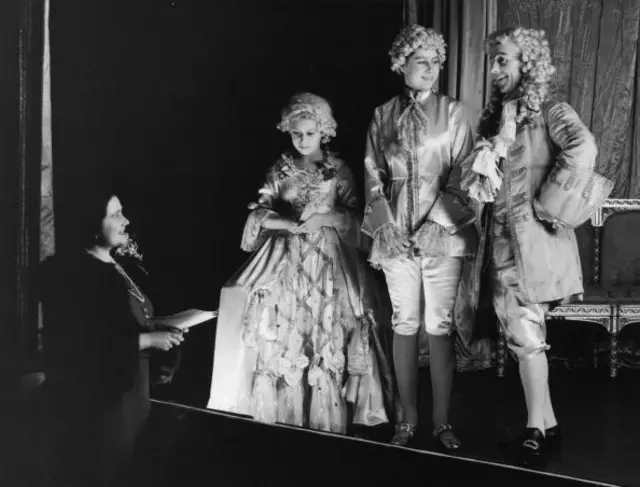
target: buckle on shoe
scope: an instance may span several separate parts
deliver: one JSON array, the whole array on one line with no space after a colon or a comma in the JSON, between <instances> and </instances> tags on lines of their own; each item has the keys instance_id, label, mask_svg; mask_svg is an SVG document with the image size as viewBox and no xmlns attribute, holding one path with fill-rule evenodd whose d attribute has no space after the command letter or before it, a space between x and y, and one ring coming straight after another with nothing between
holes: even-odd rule
<instances>
[{"instance_id":1,"label":"buckle on shoe","mask_svg":"<svg viewBox=\"0 0 640 487\"><path fill-rule=\"evenodd\" d=\"M391 441L392 444L400 446L407 446L413 438L416 430L416 425L409 423L400 423L395 425L395 432L393 437Z\"/></svg>"},{"instance_id":2,"label":"buckle on shoe","mask_svg":"<svg viewBox=\"0 0 640 487\"><path fill-rule=\"evenodd\" d=\"M403 423L396 424L395 427L395 432L397 433L402 432L406 432L411 436L415 435L416 425L410 423L406 423L402 422Z\"/></svg>"},{"instance_id":3,"label":"buckle on shoe","mask_svg":"<svg viewBox=\"0 0 640 487\"><path fill-rule=\"evenodd\" d=\"M453 427L450 424L446 423L442 424L434 429L433 434L433 436L437 438L439 435L446 431L453 431Z\"/></svg>"}]
</instances>

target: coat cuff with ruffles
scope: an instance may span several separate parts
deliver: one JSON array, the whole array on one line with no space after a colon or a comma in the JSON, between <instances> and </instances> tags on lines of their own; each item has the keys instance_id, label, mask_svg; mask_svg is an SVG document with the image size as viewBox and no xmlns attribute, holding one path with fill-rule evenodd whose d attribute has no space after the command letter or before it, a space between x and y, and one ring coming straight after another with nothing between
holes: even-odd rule
<instances>
[{"instance_id":1,"label":"coat cuff with ruffles","mask_svg":"<svg viewBox=\"0 0 640 487\"><path fill-rule=\"evenodd\" d=\"M375 234L381 226L395 222L391 209L387 200L383 194L379 194L369 201L365 208L363 221L361 229L363 233L373 238Z\"/></svg>"},{"instance_id":2,"label":"coat cuff with ruffles","mask_svg":"<svg viewBox=\"0 0 640 487\"><path fill-rule=\"evenodd\" d=\"M471 224L474 220L459 227L454 227L445 228L437 223L430 221L426 221L415 233L411 239L414 246L418 249L421 256L428 257L462 257L474 255L477 251L478 239L475 226Z\"/></svg>"},{"instance_id":3,"label":"coat cuff with ruffles","mask_svg":"<svg viewBox=\"0 0 640 487\"><path fill-rule=\"evenodd\" d=\"M264 222L269 216L277 214L273 210L265 208L258 207L251 212L248 217L243 232L241 244L241 250L248 252L252 252L258 249L268 237L268 231L262 228Z\"/></svg>"},{"instance_id":4,"label":"coat cuff with ruffles","mask_svg":"<svg viewBox=\"0 0 640 487\"><path fill-rule=\"evenodd\" d=\"M387 261L391 261L404 256L406 254L400 250L402 247L401 243L406 237L396 225L395 223L388 223L378 226L373 236L373 242L369 257L369 263L376 269L381 269Z\"/></svg>"},{"instance_id":5,"label":"coat cuff with ruffles","mask_svg":"<svg viewBox=\"0 0 640 487\"><path fill-rule=\"evenodd\" d=\"M571 228L575 228L581 225L591 217L604 202L613 189L613 182L593 171L588 170L580 172L572 168L556 166L552 171L542 187L534 206L539 219L544 219L547 215L554 223L558 222Z\"/></svg>"}]
</instances>

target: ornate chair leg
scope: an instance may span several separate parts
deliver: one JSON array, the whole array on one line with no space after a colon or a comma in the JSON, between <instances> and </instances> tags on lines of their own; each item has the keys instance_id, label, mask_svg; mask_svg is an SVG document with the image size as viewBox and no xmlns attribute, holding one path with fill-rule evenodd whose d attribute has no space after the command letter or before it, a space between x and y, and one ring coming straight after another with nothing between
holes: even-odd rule
<instances>
[{"instance_id":1,"label":"ornate chair leg","mask_svg":"<svg viewBox=\"0 0 640 487\"><path fill-rule=\"evenodd\" d=\"M496 358L497 372L497 376L501 378L505 376L506 351L506 340L503 332L500 329L498 338Z\"/></svg>"},{"instance_id":2,"label":"ornate chair leg","mask_svg":"<svg viewBox=\"0 0 640 487\"><path fill-rule=\"evenodd\" d=\"M615 379L618 375L619 364L618 355L618 341L616 333L612 333L610 337L610 377Z\"/></svg>"}]
</instances>

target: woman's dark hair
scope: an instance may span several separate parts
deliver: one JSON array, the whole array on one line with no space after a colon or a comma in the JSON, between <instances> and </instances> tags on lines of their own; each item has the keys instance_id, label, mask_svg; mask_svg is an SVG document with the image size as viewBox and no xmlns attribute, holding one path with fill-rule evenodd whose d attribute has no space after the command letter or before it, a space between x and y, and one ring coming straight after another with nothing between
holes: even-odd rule
<instances>
[{"instance_id":1,"label":"woman's dark hair","mask_svg":"<svg viewBox=\"0 0 640 487\"><path fill-rule=\"evenodd\" d=\"M106 215L107 206L111 198L117 195L113 189L99 188L94 187L79 196L73 209L69 239L70 244L75 250L87 248L101 242L102 234L102 222Z\"/></svg>"}]
</instances>

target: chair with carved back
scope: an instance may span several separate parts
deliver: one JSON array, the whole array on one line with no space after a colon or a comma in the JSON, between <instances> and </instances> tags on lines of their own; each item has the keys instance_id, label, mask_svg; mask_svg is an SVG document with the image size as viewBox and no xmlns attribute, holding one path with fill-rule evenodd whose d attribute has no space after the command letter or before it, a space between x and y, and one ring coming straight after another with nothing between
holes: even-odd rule
<instances>
[{"instance_id":1,"label":"chair with carved back","mask_svg":"<svg viewBox=\"0 0 640 487\"><path fill-rule=\"evenodd\" d=\"M601 325L609 335L609 372L611 377L617 377L620 364L618 358L618 334L626 326L632 323L640 322L640 249L637 244L640 240L640 199L607 199L602 206L593 216L590 221L577 230L578 239L581 256L585 292L583 301L554 307L547 315L547 320L587 322ZM498 376L503 378L507 357L507 350L505 336L500 331L496 359ZM597 366L597 352L594 348L594 366ZM633 238L632 233L637 233L638 238ZM629 224L636 221L636 225ZM625 234L632 238L625 238Z\"/></svg>"},{"instance_id":2,"label":"chair with carved back","mask_svg":"<svg viewBox=\"0 0 640 487\"><path fill-rule=\"evenodd\" d=\"M618 358L619 346L618 336L628 325L640 323L640 199L618 199L616 200L607 200L602 209L602 224L607 223L602 235L601 281L604 287L610 289L611 302L614 307L614 320L610 343L610 377L617 377L621 363Z\"/></svg>"}]
</instances>

